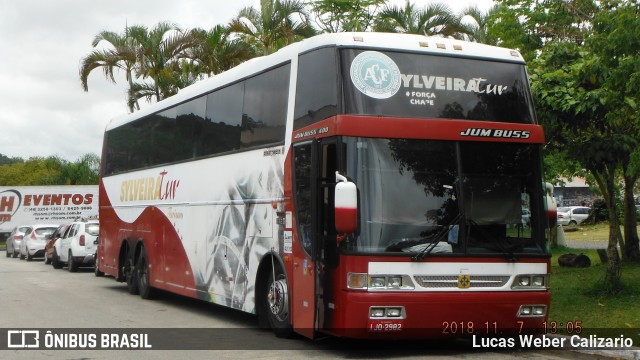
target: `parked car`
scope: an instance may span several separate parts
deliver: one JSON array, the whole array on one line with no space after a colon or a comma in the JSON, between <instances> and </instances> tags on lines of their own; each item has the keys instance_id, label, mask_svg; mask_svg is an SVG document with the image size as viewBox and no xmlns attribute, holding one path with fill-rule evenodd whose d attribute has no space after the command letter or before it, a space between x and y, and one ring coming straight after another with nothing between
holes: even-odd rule
<instances>
[{"instance_id":1,"label":"parked car","mask_svg":"<svg viewBox=\"0 0 640 360\"><path fill-rule=\"evenodd\" d=\"M76 272L79 266L93 266L95 259L95 252L98 246L94 243L99 232L99 220L80 220L72 223L65 234L54 243L54 252L52 258L52 264L54 268L61 268L67 263L69 272Z\"/></svg>"},{"instance_id":2,"label":"parked car","mask_svg":"<svg viewBox=\"0 0 640 360\"><path fill-rule=\"evenodd\" d=\"M15 227L11 232L9 236L6 241L6 257L11 257L16 258L20 253L20 246L25 232L28 230L29 226L25 225L21 225Z\"/></svg>"},{"instance_id":3,"label":"parked car","mask_svg":"<svg viewBox=\"0 0 640 360\"><path fill-rule=\"evenodd\" d=\"M588 218L591 208L587 207L579 206L572 206L568 207L562 207L558 208L557 214L558 224L563 225L576 225L580 224Z\"/></svg>"},{"instance_id":4,"label":"parked car","mask_svg":"<svg viewBox=\"0 0 640 360\"><path fill-rule=\"evenodd\" d=\"M44 260L45 264L50 264L53 256L53 251L55 242L60 238L64 236L64 235L70 227L70 224L63 224L58 227L48 238L45 245L44 256Z\"/></svg>"},{"instance_id":5,"label":"parked car","mask_svg":"<svg viewBox=\"0 0 640 360\"><path fill-rule=\"evenodd\" d=\"M20 260L27 258L27 261L31 261L35 257L39 257L44 255L44 250L46 242L47 236L52 234L56 230L59 225L53 224L37 224L29 227L23 237L20 247Z\"/></svg>"}]
</instances>

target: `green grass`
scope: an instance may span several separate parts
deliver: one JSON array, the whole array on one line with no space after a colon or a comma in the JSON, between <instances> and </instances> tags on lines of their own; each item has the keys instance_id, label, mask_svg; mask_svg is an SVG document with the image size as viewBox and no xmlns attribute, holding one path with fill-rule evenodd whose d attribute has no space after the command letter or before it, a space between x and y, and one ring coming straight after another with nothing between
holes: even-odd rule
<instances>
[{"instance_id":1,"label":"green grass","mask_svg":"<svg viewBox=\"0 0 640 360\"><path fill-rule=\"evenodd\" d=\"M609 235L609 226L607 222L604 222L593 225L586 225L582 224L578 226L567 226L563 227L565 239L570 241L581 240L599 240L607 242ZM622 232L622 226L621 229Z\"/></svg>"},{"instance_id":2,"label":"green grass","mask_svg":"<svg viewBox=\"0 0 640 360\"><path fill-rule=\"evenodd\" d=\"M634 337L634 343L640 343L640 280L640 264L623 263L622 279L625 289L616 295L603 295L601 291L603 284L606 267L601 261L595 249L581 249L559 248L552 250L552 260L550 285L552 295L549 321L566 324L570 322L575 325L579 321L584 331L583 335L593 333L593 329L628 329L624 335ZM591 259L591 268L576 268L560 267L557 261L558 257L566 253L582 253ZM594 331L600 335L602 330Z\"/></svg>"}]
</instances>

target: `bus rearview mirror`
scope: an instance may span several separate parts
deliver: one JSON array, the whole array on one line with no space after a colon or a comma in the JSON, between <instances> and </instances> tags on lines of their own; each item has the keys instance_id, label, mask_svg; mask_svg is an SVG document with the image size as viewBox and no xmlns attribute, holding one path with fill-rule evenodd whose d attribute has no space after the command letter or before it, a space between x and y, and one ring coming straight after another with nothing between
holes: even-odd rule
<instances>
[{"instance_id":1,"label":"bus rearview mirror","mask_svg":"<svg viewBox=\"0 0 640 360\"><path fill-rule=\"evenodd\" d=\"M336 172L335 203L335 226L338 234L346 234L356 232L358 223L357 220L358 207L357 194L357 188L355 184L349 181L343 176Z\"/></svg>"}]
</instances>

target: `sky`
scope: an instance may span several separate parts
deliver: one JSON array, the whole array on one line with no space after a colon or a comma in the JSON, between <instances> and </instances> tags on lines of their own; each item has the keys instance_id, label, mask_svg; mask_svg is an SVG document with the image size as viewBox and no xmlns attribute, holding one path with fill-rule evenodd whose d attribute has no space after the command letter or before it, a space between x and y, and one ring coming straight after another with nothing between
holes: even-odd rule
<instances>
[{"instance_id":1,"label":"sky","mask_svg":"<svg viewBox=\"0 0 640 360\"><path fill-rule=\"evenodd\" d=\"M0 155L23 158L57 156L72 162L89 153L100 155L104 128L111 119L127 113L125 73L115 73L117 84L109 82L100 69L94 70L88 78L88 93L82 89L78 73L81 59L92 51L91 43L96 34L104 30L121 33L127 24L143 25L152 28L161 21L172 22L184 28L200 28L208 30L219 24L226 24L245 6L259 7L259 0L111 0L104 2L81 0L0 0L0 125ZM471 4L485 10L493 4L492 0L457 0L445 2L453 9L457 11ZM424 6L434 0L412 0L417 6ZM390 0L392 4L403 5L405 0Z\"/></svg>"}]
</instances>

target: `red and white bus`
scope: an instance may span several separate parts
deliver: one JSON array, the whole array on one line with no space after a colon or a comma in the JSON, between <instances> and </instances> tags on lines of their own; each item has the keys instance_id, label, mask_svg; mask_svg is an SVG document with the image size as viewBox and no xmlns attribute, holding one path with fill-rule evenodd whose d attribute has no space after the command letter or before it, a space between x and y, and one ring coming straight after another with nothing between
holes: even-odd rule
<instances>
[{"instance_id":1,"label":"red and white bus","mask_svg":"<svg viewBox=\"0 0 640 360\"><path fill-rule=\"evenodd\" d=\"M324 34L289 46L269 56L257 58L180 91L177 95L110 123L105 130L99 197L101 222L97 269L127 283L128 290L148 299L157 288L259 315L260 326L270 326L279 337L295 332L311 338L320 333L356 338L413 338L540 331L548 315L550 258L547 239L548 223L541 169L542 129L536 120L523 58L517 51L446 39L409 35L369 33Z\"/></svg>"}]
</instances>

